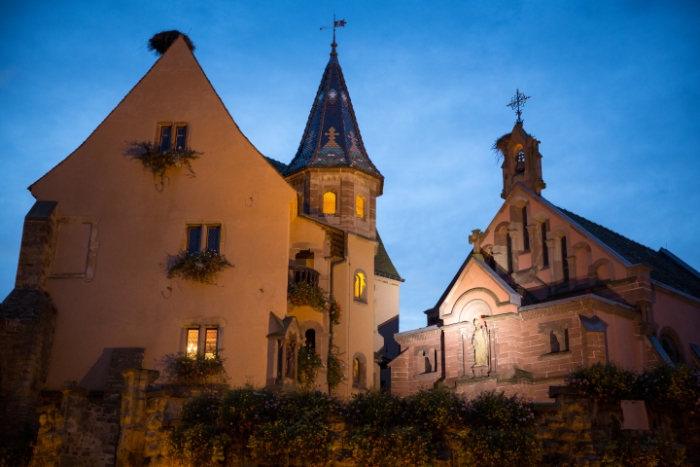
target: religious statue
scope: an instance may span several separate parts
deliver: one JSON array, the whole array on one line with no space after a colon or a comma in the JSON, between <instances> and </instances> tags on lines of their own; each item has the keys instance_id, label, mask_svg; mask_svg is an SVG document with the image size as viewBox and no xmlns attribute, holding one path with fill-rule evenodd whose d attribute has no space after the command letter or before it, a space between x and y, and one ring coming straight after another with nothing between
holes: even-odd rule
<instances>
[{"instance_id":1,"label":"religious statue","mask_svg":"<svg viewBox=\"0 0 700 467\"><path fill-rule=\"evenodd\" d=\"M294 343L292 343L287 347L286 360L286 371L285 376L288 378L294 379Z\"/></svg>"},{"instance_id":2,"label":"religious statue","mask_svg":"<svg viewBox=\"0 0 700 467\"><path fill-rule=\"evenodd\" d=\"M489 371L489 337L486 322L479 318L475 318L474 323L475 329L472 340L472 344L474 349L474 354L475 364L473 369L475 377L487 376Z\"/></svg>"}]
</instances>

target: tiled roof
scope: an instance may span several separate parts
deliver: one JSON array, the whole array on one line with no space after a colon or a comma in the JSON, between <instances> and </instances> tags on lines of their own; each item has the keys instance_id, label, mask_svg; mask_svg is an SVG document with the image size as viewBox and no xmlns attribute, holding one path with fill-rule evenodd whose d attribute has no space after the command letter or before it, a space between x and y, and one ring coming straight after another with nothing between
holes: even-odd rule
<instances>
[{"instance_id":1,"label":"tiled roof","mask_svg":"<svg viewBox=\"0 0 700 467\"><path fill-rule=\"evenodd\" d=\"M281 162L266 156L264 156L267 160L280 174L284 175L285 170L287 169L287 165Z\"/></svg>"},{"instance_id":2,"label":"tiled roof","mask_svg":"<svg viewBox=\"0 0 700 467\"><path fill-rule=\"evenodd\" d=\"M383 177L368 157L361 137L352 105L335 49L336 44L332 44L331 56L318 89L303 136L296 154L285 171L286 176L307 168L351 167L383 180Z\"/></svg>"},{"instance_id":3,"label":"tiled roof","mask_svg":"<svg viewBox=\"0 0 700 467\"><path fill-rule=\"evenodd\" d=\"M674 255L662 248L658 252L627 238L613 231L562 208L558 208L567 216L586 230L595 237L632 264L643 264L652 268L651 279L693 296L700 298L700 278L697 271L681 261L676 259Z\"/></svg>"},{"instance_id":4,"label":"tiled roof","mask_svg":"<svg viewBox=\"0 0 700 467\"><path fill-rule=\"evenodd\" d=\"M386 277L403 282L404 280L400 276L389 256L378 232L377 233L377 239L379 243L376 256L375 255L374 264L375 274L377 275Z\"/></svg>"}]
</instances>

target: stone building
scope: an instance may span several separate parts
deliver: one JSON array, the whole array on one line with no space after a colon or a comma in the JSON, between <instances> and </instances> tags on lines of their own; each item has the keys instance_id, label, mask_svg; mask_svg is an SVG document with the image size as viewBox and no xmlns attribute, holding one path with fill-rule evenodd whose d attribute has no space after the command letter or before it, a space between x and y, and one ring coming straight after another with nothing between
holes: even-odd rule
<instances>
[{"instance_id":1,"label":"stone building","mask_svg":"<svg viewBox=\"0 0 700 467\"><path fill-rule=\"evenodd\" d=\"M395 337L401 348L401 354L389 364L392 376L392 392L403 395L442 384L468 394L495 388L511 393L527 394L537 400L547 400L549 386L560 384L567 373L578 365L609 361L637 370L662 362L700 364L700 274L665 248L655 251L551 203L541 195L545 187L538 141L526 132L519 117L514 129L497 141L496 148L503 157L502 171L504 203L484 231L473 230L470 239L473 249L434 307L426 311L428 327L399 333Z\"/></svg>"},{"instance_id":2,"label":"stone building","mask_svg":"<svg viewBox=\"0 0 700 467\"><path fill-rule=\"evenodd\" d=\"M398 321L400 279L376 231L376 197L383 195L384 178L367 155L338 59L335 42L297 152L288 165L263 156L241 132L198 63L185 37L180 36L80 147L28 188L37 201L25 219L15 288L4 301L0 313L0 417L3 434L36 429L36 409L42 394L68 387L81 388L94 399L118 399L123 387L122 370L143 367L162 371L150 384L157 386L168 382L163 371L166 360L177 354L206 357L223 356L229 385L296 385L297 357L300 347L311 346L324 360L331 350L344 362L345 381L336 389L344 396L380 384L380 367L387 364L376 356L385 346L383 325ZM204 252L223 255L230 264L212 284L169 277L168 270L179 255L200 258ZM188 148L202 154L187 167L168 169L161 177L152 175L132 153L150 141L157 154ZM308 306L292 306L288 300L288 287L300 281L334 296L343 313L335 327L327 314ZM325 370L321 370L315 386L327 391Z\"/></svg>"}]
</instances>

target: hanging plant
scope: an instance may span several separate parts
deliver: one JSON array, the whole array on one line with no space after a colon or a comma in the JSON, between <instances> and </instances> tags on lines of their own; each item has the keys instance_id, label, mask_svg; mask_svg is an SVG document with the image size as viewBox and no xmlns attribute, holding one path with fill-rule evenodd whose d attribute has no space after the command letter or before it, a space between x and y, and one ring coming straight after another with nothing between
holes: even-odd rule
<instances>
[{"instance_id":1,"label":"hanging plant","mask_svg":"<svg viewBox=\"0 0 700 467\"><path fill-rule=\"evenodd\" d=\"M177 148L173 147L165 151L163 151L149 140L148 142L131 142L126 152L128 156L141 162L144 168L152 172L154 176L164 177L166 170L173 168L186 167L192 175L193 173L190 163L192 160L197 159L203 154L189 148Z\"/></svg>"},{"instance_id":2,"label":"hanging plant","mask_svg":"<svg viewBox=\"0 0 700 467\"><path fill-rule=\"evenodd\" d=\"M187 280L209 284L215 283L219 273L224 269L232 266L224 257L217 252L211 251L204 251L195 253L181 252L172 259L172 264L168 269L168 278L179 277Z\"/></svg>"},{"instance_id":3,"label":"hanging plant","mask_svg":"<svg viewBox=\"0 0 700 467\"><path fill-rule=\"evenodd\" d=\"M345 380L345 363L338 357L336 348L334 346L333 350L329 351L326 364L327 378L329 388L329 392L334 390L339 384Z\"/></svg>"},{"instance_id":4,"label":"hanging plant","mask_svg":"<svg viewBox=\"0 0 700 467\"><path fill-rule=\"evenodd\" d=\"M314 349L306 345L300 348L298 354L298 381L306 388L312 388L315 382L319 369L323 367L323 361L320 355L317 354Z\"/></svg>"},{"instance_id":5,"label":"hanging plant","mask_svg":"<svg viewBox=\"0 0 700 467\"><path fill-rule=\"evenodd\" d=\"M320 287L306 282L298 282L289 286L288 291L288 301L293 306L309 306L320 312L329 312L329 316L334 325L339 325L341 316L341 307L331 295L327 295Z\"/></svg>"}]
</instances>

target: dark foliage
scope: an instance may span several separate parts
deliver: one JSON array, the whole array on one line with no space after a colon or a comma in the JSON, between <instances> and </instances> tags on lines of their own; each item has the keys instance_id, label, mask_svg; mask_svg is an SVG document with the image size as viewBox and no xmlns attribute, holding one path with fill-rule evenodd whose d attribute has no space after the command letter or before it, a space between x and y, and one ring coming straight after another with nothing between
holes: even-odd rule
<instances>
[{"instance_id":1,"label":"dark foliage","mask_svg":"<svg viewBox=\"0 0 700 467\"><path fill-rule=\"evenodd\" d=\"M153 52L157 55L163 55L173 42L182 36L191 52L195 50L195 46L187 35L177 30L170 30L168 31L162 31L154 35L149 41L147 46L148 50Z\"/></svg>"}]
</instances>

